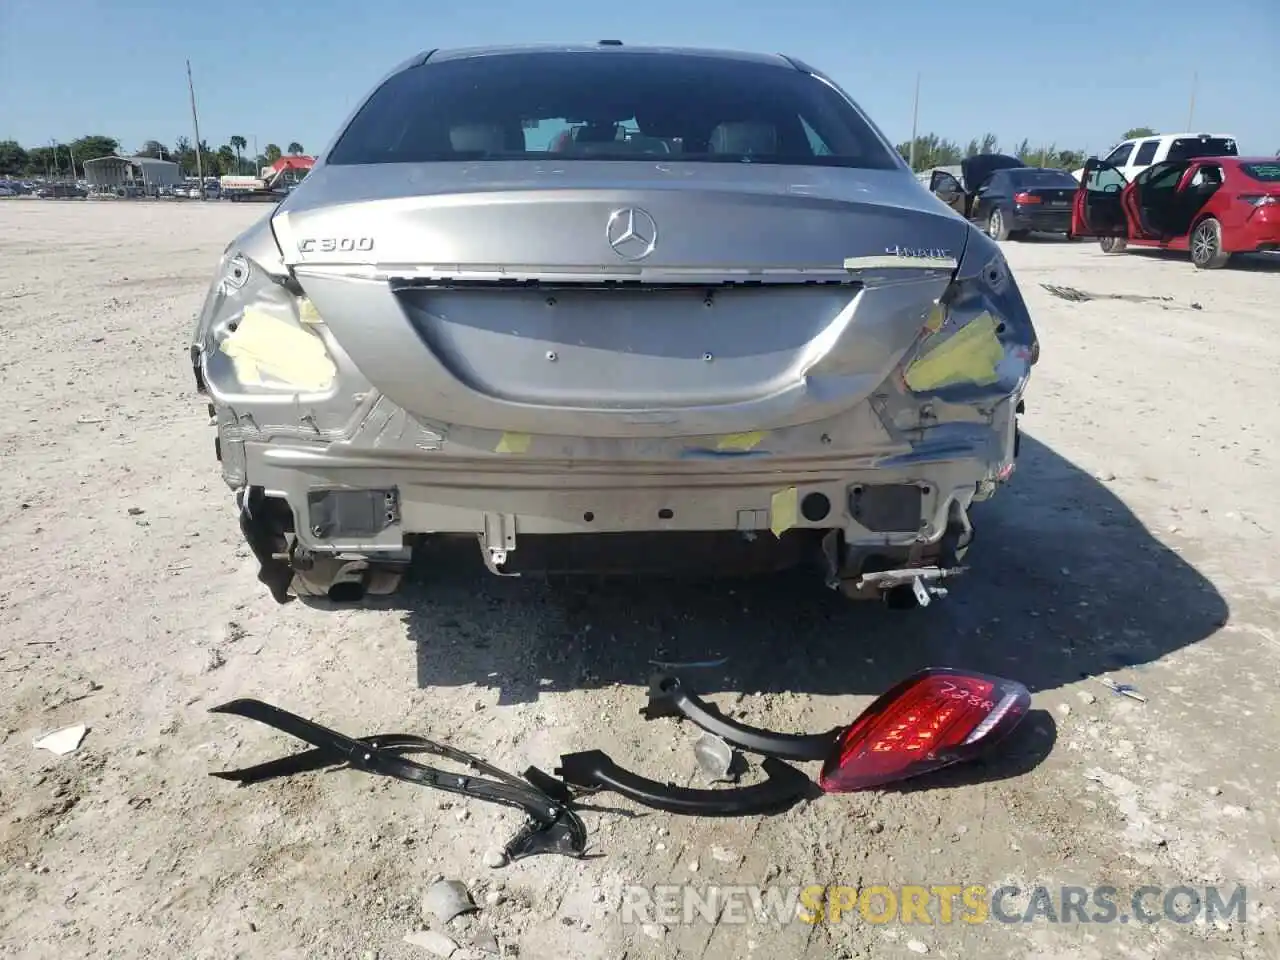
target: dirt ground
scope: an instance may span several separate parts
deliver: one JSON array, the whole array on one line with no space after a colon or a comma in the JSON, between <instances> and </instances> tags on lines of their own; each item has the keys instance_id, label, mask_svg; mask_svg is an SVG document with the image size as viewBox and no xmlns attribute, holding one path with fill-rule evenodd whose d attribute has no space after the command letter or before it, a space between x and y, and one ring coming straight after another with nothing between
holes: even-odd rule
<instances>
[{"instance_id":1,"label":"dirt ground","mask_svg":"<svg viewBox=\"0 0 1280 960\"><path fill-rule=\"evenodd\" d=\"M1044 349L1028 394L1023 453L1012 484L977 512L972 571L945 601L911 614L849 604L802 576L706 583L648 581L547 583L489 577L474 547L428 557L401 598L370 610L277 606L259 584L213 456L213 435L186 362L187 336L219 253L263 206L0 201L0 211L0 823L0 954L24 957L430 958L404 936L425 926L419 898L437 876L466 881L483 910L442 930L461 945L454 959L485 956L473 945L487 928L507 955L528 958L985 958L1255 958L1280 956L1280 753L1280 551L1276 551L1280 266L1263 258L1217 272L1196 272L1182 255L1103 256L1095 244L1009 243L1004 246L1037 321ZM726 664L689 675L714 700L774 729L823 730L847 720L887 685L925 664L961 664L1022 679L1033 691L1035 711L1001 757L904 790L826 797L774 818L712 821L619 809L585 815L597 857L583 862L543 856L491 871L482 856L519 826L517 813L342 769L240 788L207 775L291 751L297 742L207 709L237 696L259 696L350 733L412 730L482 754L508 769L554 768L559 753L604 746L624 765L696 785L691 728L638 717L651 661L719 658ZM871 923L856 913L842 922L623 922L622 884L743 884L1115 886L1122 909L1137 886L1247 888L1247 919L1177 922ZM79 750L63 758L33 747L34 738L77 722L90 728ZM1064 301L1040 286L1153 298ZM1134 684L1146 703L1113 694L1093 677Z\"/></svg>"}]
</instances>

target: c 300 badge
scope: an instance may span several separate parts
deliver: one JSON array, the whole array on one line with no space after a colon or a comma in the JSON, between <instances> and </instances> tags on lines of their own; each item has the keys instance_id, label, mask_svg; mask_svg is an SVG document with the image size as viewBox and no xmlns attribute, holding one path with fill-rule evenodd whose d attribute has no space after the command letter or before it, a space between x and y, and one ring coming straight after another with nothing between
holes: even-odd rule
<instances>
[{"instance_id":1,"label":"c 300 badge","mask_svg":"<svg viewBox=\"0 0 1280 960\"><path fill-rule=\"evenodd\" d=\"M303 254L318 252L322 253L341 252L369 252L374 248L374 239L370 237L356 237L345 236L341 237L329 237L300 239L297 244L298 251Z\"/></svg>"}]
</instances>

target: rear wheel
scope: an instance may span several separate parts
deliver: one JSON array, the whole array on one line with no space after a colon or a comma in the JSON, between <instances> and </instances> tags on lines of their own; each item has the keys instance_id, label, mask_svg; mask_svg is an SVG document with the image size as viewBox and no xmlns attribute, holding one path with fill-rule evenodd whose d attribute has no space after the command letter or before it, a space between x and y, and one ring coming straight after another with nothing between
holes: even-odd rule
<instances>
[{"instance_id":1,"label":"rear wheel","mask_svg":"<svg viewBox=\"0 0 1280 960\"><path fill-rule=\"evenodd\" d=\"M1230 253L1223 251L1221 225L1214 217L1208 217L1198 224L1191 235L1190 244L1191 258L1194 265L1200 269L1217 269L1225 265L1230 257Z\"/></svg>"},{"instance_id":2,"label":"rear wheel","mask_svg":"<svg viewBox=\"0 0 1280 960\"><path fill-rule=\"evenodd\" d=\"M999 241L1009 240L1010 232L999 209L993 209L989 215L987 225L987 233L993 239Z\"/></svg>"},{"instance_id":3,"label":"rear wheel","mask_svg":"<svg viewBox=\"0 0 1280 960\"><path fill-rule=\"evenodd\" d=\"M1127 239L1120 237L1105 237L1100 240L1100 248L1106 254L1116 254L1123 253L1127 247Z\"/></svg>"}]
</instances>

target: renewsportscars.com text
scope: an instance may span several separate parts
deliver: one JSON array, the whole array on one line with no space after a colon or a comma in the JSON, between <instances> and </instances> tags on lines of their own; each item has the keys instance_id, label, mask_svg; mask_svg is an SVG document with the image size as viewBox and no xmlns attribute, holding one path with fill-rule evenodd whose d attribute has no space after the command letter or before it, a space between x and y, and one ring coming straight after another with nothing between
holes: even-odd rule
<instances>
[{"instance_id":1,"label":"renewsportscars.com text","mask_svg":"<svg viewBox=\"0 0 1280 960\"><path fill-rule=\"evenodd\" d=\"M807 924L848 923L930 925L1002 923L1190 923L1220 919L1246 921L1247 889L1240 884L1233 888L1143 885L1123 891L1109 884L1090 887L1076 885L1023 887L1007 884L864 885L751 886L676 884L622 887L621 918L623 923L657 923L669 925L708 923L798 922Z\"/></svg>"}]
</instances>

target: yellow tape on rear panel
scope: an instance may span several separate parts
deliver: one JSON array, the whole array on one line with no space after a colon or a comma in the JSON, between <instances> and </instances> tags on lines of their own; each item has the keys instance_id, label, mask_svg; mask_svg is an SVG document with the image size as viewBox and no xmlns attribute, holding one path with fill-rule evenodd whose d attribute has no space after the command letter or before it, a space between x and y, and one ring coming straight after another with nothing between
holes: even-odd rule
<instances>
[{"instance_id":1,"label":"yellow tape on rear panel","mask_svg":"<svg viewBox=\"0 0 1280 960\"><path fill-rule=\"evenodd\" d=\"M797 488L793 486L776 492L771 496L770 513L770 527L776 538L784 532L796 525L798 513L798 495Z\"/></svg>"},{"instance_id":2,"label":"yellow tape on rear panel","mask_svg":"<svg viewBox=\"0 0 1280 960\"><path fill-rule=\"evenodd\" d=\"M993 383L998 379L997 366L1004 356L1004 349L997 337L995 318L984 312L951 337L911 363L904 372L903 377L910 390L925 391L962 383L981 385Z\"/></svg>"},{"instance_id":3,"label":"yellow tape on rear panel","mask_svg":"<svg viewBox=\"0 0 1280 960\"><path fill-rule=\"evenodd\" d=\"M722 451L734 451L745 452L753 450L767 435L767 431L753 431L722 436L717 440L716 449Z\"/></svg>"},{"instance_id":4,"label":"yellow tape on rear panel","mask_svg":"<svg viewBox=\"0 0 1280 960\"><path fill-rule=\"evenodd\" d=\"M520 433L503 433L501 438L495 449L495 453L516 454L524 454L530 449L532 439L531 435Z\"/></svg>"}]
</instances>

